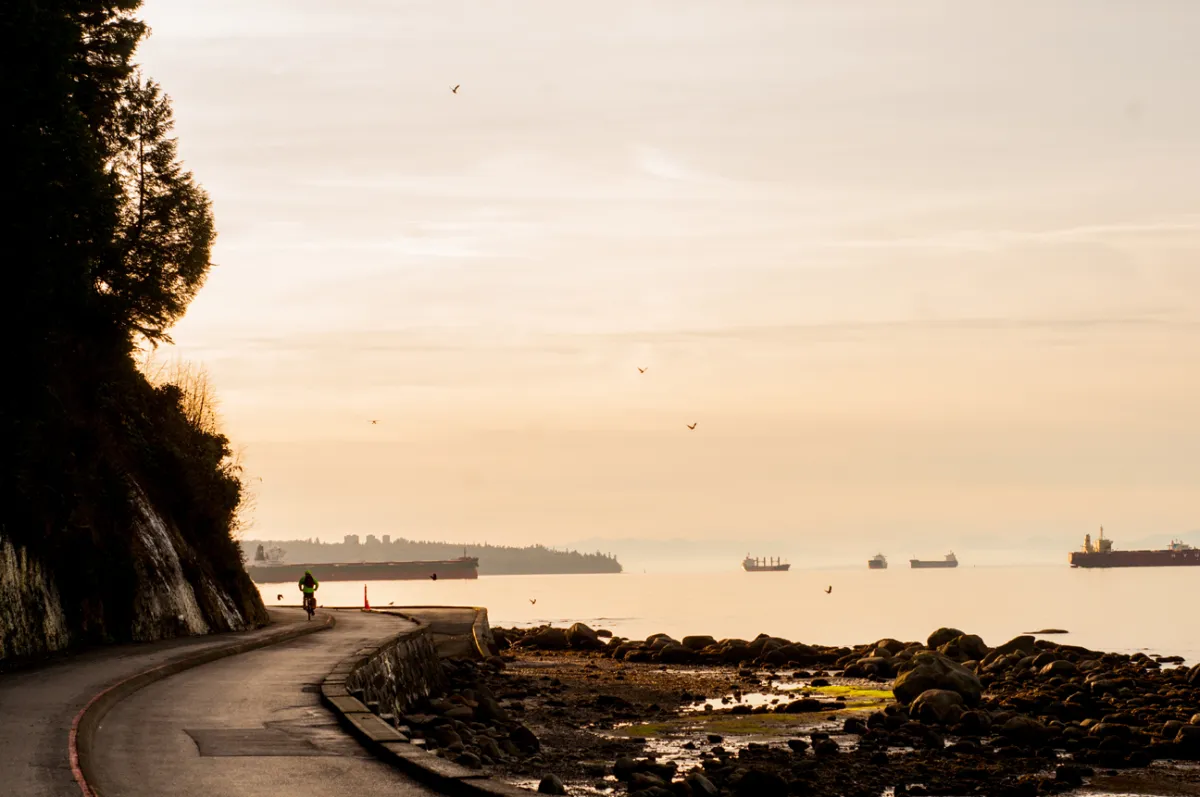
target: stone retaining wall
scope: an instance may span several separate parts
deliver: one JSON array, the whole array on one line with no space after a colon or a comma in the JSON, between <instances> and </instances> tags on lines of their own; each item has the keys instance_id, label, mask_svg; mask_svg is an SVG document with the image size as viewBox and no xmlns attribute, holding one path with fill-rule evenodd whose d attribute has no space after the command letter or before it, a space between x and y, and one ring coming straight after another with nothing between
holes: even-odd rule
<instances>
[{"instance_id":1,"label":"stone retaining wall","mask_svg":"<svg viewBox=\"0 0 1200 797\"><path fill-rule=\"evenodd\" d=\"M361 690L363 694L362 701L369 706L377 702L379 714L391 714L398 719L422 698L443 693L448 687L429 627L423 627L397 635L361 659L345 677L345 688L351 695Z\"/></svg>"}]
</instances>

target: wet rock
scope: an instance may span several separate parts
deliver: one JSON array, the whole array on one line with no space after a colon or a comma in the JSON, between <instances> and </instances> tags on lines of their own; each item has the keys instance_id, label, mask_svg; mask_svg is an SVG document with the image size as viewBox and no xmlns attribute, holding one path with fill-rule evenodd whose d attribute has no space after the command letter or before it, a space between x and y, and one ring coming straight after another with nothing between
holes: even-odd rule
<instances>
[{"instance_id":1,"label":"wet rock","mask_svg":"<svg viewBox=\"0 0 1200 797\"><path fill-rule=\"evenodd\" d=\"M705 737L707 741L712 744L719 744L724 741L724 737L720 735L716 734L709 734Z\"/></svg>"},{"instance_id":2,"label":"wet rock","mask_svg":"<svg viewBox=\"0 0 1200 797\"><path fill-rule=\"evenodd\" d=\"M958 721L963 715L965 708L963 697L957 692L943 689L931 689L923 692L912 702L909 711L910 715L922 722L938 724L952 724Z\"/></svg>"},{"instance_id":3,"label":"wet rock","mask_svg":"<svg viewBox=\"0 0 1200 797\"><path fill-rule=\"evenodd\" d=\"M905 705L909 704L925 691L932 689L947 690L957 692L968 707L979 704L982 692L982 684L976 674L938 653L925 652L917 655L904 665L904 669L893 684L892 691L897 701Z\"/></svg>"},{"instance_id":4,"label":"wet rock","mask_svg":"<svg viewBox=\"0 0 1200 797\"><path fill-rule=\"evenodd\" d=\"M455 763L470 769L482 769L482 763L480 758L476 755L470 752L463 752L454 759Z\"/></svg>"},{"instance_id":5,"label":"wet rock","mask_svg":"<svg viewBox=\"0 0 1200 797\"><path fill-rule=\"evenodd\" d=\"M1036 641L1032 635L1020 635L998 646L988 653L981 662L985 666L996 660L1013 654L1032 655L1037 652Z\"/></svg>"},{"instance_id":6,"label":"wet rock","mask_svg":"<svg viewBox=\"0 0 1200 797\"><path fill-rule=\"evenodd\" d=\"M493 722L507 722L509 719L508 713L502 708L494 698L488 697L483 697L479 702L474 712L475 717L484 723Z\"/></svg>"},{"instance_id":7,"label":"wet rock","mask_svg":"<svg viewBox=\"0 0 1200 797\"><path fill-rule=\"evenodd\" d=\"M557 775L549 774L544 777L539 784L537 792L542 794L559 795L565 795L568 793L563 782Z\"/></svg>"},{"instance_id":8,"label":"wet rock","mask_svg":"<svg viewBox=\"0 0 1200 797\"><path fill-rule=\"evenodd\" d=\"M800 739L789 739L787 744L791 751L797 754L802 754L809 749L810 745L807 741Z\"/></svg>"},{"instance_id":9,"label":"wet rock","mask_svg":"<svg viewBox=\"0 0 1200 797\"><path fill-rule=\"evenodd\" d=\"M936 650L942 646L958 637L964 636L964 632L955 628L942 627L933 632L928 638L927 643L927 647L932 650Z\"/></svg>"},{"instance_id":10,"label":"wet rock","mask_svg":"<svg viewBox=\"0 0 1200 797\"><path fill-rule=\"evenodd\" d=\"M1071 661L1063 660L1053 660L1041 667L1038 674L1044 677L1057 676L1068 678L1078 674L1079 670L1077 665Z\"/></svg>"},{"instance_id":11,"label":"wet rock","mask_svg":"<svg viewBox=\"0 0 1200 797\"><path fill-rule=\"evenodd\" d=\"M837 755L840 749L837 743L830 739L814 739L813 748L815 754L819 757L827 757Z\"/></svg>"},{"instance_id":12,"label":"wet rock","mask_svg":"<svg viewBox=\"0 0 1200 797\"><path fill-rule=\"evenodd\" d=\"M738 797L785 797L788 793L788 783L782 777L775 773L757 769L751 769L744 774L734 786L734 794Z\"/></svg>"},{"instance_id":13,"label":"wet rock","mask_svg":"<svg viewBox=\"0 0 1200 797\"><path fill-rule=\"evenodd\" d=\"M665 788L667 784L664 780L656 775L645 772L634 772L629 779L629 790L634 793L656 787L661 788Z\"/></svg>"},{"instance_id":14,"label":"wet rock","mask_svg":"<svg viewBox=\"0 0 1200 797\"><path fill-rule=\"evenodd\" d=\"M595 631L585 624L581 623L575 623L566 630L565 635L567 643L571 648L580 649L597 649L602 646Z\"/></svg>"},{"instance_id":15,"label":"wet rock","mask_svg":"<svg viewBox=\"0 0 1200 797\"><path fill-rule=\"evenodd\" d=\"M499 745L496 740L486 736L478 739L478 745L482 755L495 761L501 760L503 755Z\"/></svg>"},{"instance_id":16,"label":"wet rock","mask_svg":"<svg viewBox=\"0 0 1200 797\"><path fill-rule=\"evenodd\" d=\"M527 638L521 642L521 646L545 650L566 650L569 645L566 630L558 628L547 627L531 637Z\"/></svg>"},{"instance_id":17,"label":"wet rock","mask_svg":"<svg viewBox=\"0 0 1200 797\"><path fill-rule=\"evenodd\" d=\"M822 702L814 698L801 698L788 703L777 706L776 713L787 713L791 714L800 713L811 713L821 711L824 705Z\"/></svg>"},{"instance_id":18,"label":"wet rock","mask_svg":"<svg viewBox=\"0 0 1200 797\"><path fill-rule=\"evenodd\" d=\"M536 735L526 726L522 724L517 724L515 728L510 732L510 740L521 752L529 754L535 754L540 751L541 747L540 741Z\"/></svg>"},{"instance_id":19,"label":"wet rock","mask_svg":"<svg viewBox=\"0 0 1200 797\"><path fill-rule=\"evenodd\" d=\"M952 643L956 645L960 653L969 660L980 660L989 653L989 648L980 636L973 634L966 634L955 639Z\"/></svg>"},{"instance_id":20,"label":"wet rock","mask_svg":"<svg viewBox=\"0 0 1200 797\"><path fill-rule=\"evenodd\" d=\"M717 642L713 637L705 635L694 635L692 636L685 636L682 640L682 646L693 651L699 651L709 647L715 646Z\"/></svg>"},{"instance_id":21,"label":"wet rock","mask_svg":"<svg viewBox=\"0 0 1200 797\"><path fill-rule=\"evenodd\" d=\"M709 779L699 772L693 772L685 777L684 781L691 789L693 794L697 797L717 797L719 790Z\"/></svg>"},{"instance_id":22,"label":"wet rock","mask_svg":"<svg viewBox=\"0 0 1200 797\"><path fill-rule=\"evenodd\" d=\"M695 662L697 658L697 654L693 651L679 644L670 642L663 645L655 658L662 663L667 664L686 664Z\"/></svg>"},{"instance_id":23,"label":"wet rock","mask_svg":"<svg viewBox=\"0 0 1200 797\"><path fill-rule=\"evenodd\" d=\"M1002 735L1020 744L1034 745L1040 743L1049 736L1049 729L1042 723L1036 719L1022 715L1015 715L1008 719L1000 726L999 730Z\"/></svg>"},{"instance_id":24,"label":"wet rock","mask_svg":"<svg viewBox=\"0 0 1200 797\"><path fill-rule=\"evenodd\" d=\"M1174 740L1175 744L1190 754L1200 753L1200 725L1187 724L1180 727Z\"/></svg>"},{"instance_id":25,"label":"wet rock","mask_svg":"<svg viewBox=\"0 0 1200 797\"><path fill-rule=\"evenodd\" d=\"M638 764L634 758L627 756L621 756L616 759L612 769L614 776L621 781L627 781L638 771Z\"/></svg>"},{"instance_id":26,"label":"wet rock","mask_svg":"<svg viewBox=\"0 0 1200 797\"><path fill-rule=\"evenodd\" d=\"M1085 777L1089 777L1094 774L1094 770L1090 767L1074 764L1063 764L1056 767L1055 772L1055 780L1064 783L1073 788L1078 788L1083 785Z\"/></svg>"},{"instance_id":27,"label":"wet rock","mask_svg":"<svg viewBox=\"0 0 1200 797\"><path fill-rule=\"evenodd\" d=\"M462 739L458 733L450 726L443 726L434 730L431 737L439 746L448 748L454 745L462 745Z\"/></svg>"}]
</instances>

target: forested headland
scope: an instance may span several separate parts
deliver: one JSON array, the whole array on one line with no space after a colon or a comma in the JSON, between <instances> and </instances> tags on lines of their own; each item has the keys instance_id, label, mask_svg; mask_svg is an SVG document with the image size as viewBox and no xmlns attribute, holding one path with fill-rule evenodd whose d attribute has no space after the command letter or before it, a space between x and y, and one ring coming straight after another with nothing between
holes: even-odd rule
<instances>
[{"instance_id":1,"label":"forested headland","mask_svg":"<svg viewBox=\"0 0 1200 797\"><path fill-rule=\"evenodd\" d=\"M146 351L170 341L169 331L201 287L210 269L215 224L209 198L180 158L168 95L137 67L134 54L149 30L137 16L141 0L7 1L1 14L5 45L0 80L6 102L2 128L7 147L3 232L6 253L0 309L8 330L4 387L0 394L0 436L6 449L0 483L0 663L92 642L140 640L245 627L266 621L265 609L244 568L235 535L245 490L233 447L217 426L203 382L148 378L137 366Z\"/></svg>"}]
</instances>

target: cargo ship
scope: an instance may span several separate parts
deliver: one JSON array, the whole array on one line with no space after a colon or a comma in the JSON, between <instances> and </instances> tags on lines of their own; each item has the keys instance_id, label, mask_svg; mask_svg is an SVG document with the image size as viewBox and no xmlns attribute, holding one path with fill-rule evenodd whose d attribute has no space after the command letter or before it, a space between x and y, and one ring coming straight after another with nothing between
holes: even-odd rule
<instances>
[{"instance_id":1,"label":"cargo ship","mask_svg":"<svg viewBox=\"0 0 1200 797\"><path fill-rule=\"evenodd\" d=\"M1174 539L1166 549L1154 550L1113 551L1111 539L1104 539L1102 526L1099 537L1094 546L1090 534L1085 536L1085 542L1082 550L1073 552L1068 556L1071 567L1099 568L1126 567L1200 566L1200 550Z\"/></svg>"},{"instance_id":2,"label":"cargo ship","mask_svg":"<svg viewBox=\"0 0 1200 797\"><path fill-rule=\"evenodd\" d=\"M765 559L753 558L747 555L742 564L745 571L750 572L787 572L790 568L790 564L783 563L777 558L769 558Z\"/></svg>"},{"instance_id":3,"label":"cargo ship","mask_svg":"<svg viewBox=\"0 0 1200 797\"><path fill-rule=\"evenodd\" d=\"M256 584L297 582L308 569L318 581L375 581L440 579L478 579L478 558L465 556L448 560L340 563L308 563L286 564L282 562L282 552L275 548L268 554L259 547L254 564L246 567L246 572Z\"/></svg>"},{"instance_id":4,"label":"cargo ship","mask_svg":"<svg viewBox=\"0 0 1200 797\"><path fill-rule=\"evenodd\" d=\"M887 569L888 565L886 558L883 554L880 553L868 560L868 565L869 569Z\"/></svg>"},{"instance_id":5,"label":"cargo ship","mask_svg":"<svg viewBox=\"0 0 1200 797\"><path fill-rule=\"evenodd\" d=\"M910 566L915 569L934 568L954 568L958 566L958 561L954 553L950 552L942 560L919 560L914 558L910 560Z\"/></svg>"}]
</instances>

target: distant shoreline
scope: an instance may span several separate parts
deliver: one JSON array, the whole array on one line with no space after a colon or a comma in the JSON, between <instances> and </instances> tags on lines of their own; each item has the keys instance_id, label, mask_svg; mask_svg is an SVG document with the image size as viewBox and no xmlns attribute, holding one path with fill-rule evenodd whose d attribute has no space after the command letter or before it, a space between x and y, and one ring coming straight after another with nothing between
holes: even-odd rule
<instances>
[{"instance_id":1,"label":"distant shoreline","mask_svg":"<svg viewBox=\"0 0 1200 797\"><path fill-rule=\"evenodd\" d=\"M615 556L599 552L583 553L573 550L556 550L539 545L522 547L482 545L421 541L369 535L362 542L357 535L347 535L341 543L326 543L316 540L242 540L248 566L253 565L258 547L262 546L267 553L277 548L282 551L284 564L297 563L326 564L450 560L465 556L479 558L478 575L571 575L621 573L624 569Z\"/></svg>"}]
</instances>

